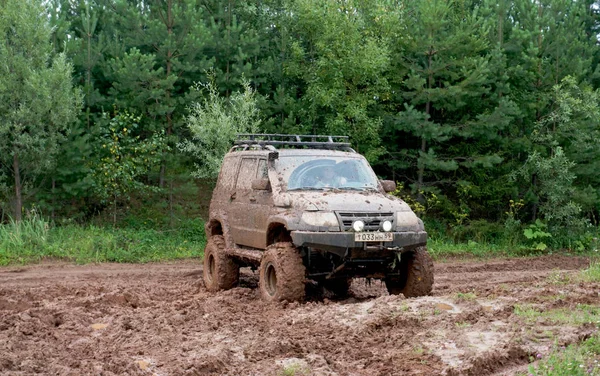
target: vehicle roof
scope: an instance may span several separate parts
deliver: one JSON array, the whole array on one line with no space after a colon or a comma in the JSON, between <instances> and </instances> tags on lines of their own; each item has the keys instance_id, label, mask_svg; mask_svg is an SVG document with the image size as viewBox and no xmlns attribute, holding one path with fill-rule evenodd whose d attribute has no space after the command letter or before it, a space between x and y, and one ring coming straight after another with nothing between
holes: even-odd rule
<instances>
[{"instance_id":1,"label":"vehicle roof","mask_svg":"<svg viewBox=\"0 0 600 376\"><path fill-rule=\"evenodd\" d=\"M266 156L272 152L278 152L280 157L297 156L333 156L337 157L360 158L365 158L360 154L355 152L324 149L305 149L291 148L289 149L284 148L275 150L260 149L238 150L231 150L226 156L233 156L237 155L244 156Z\"/></svg>"}]
</instances>

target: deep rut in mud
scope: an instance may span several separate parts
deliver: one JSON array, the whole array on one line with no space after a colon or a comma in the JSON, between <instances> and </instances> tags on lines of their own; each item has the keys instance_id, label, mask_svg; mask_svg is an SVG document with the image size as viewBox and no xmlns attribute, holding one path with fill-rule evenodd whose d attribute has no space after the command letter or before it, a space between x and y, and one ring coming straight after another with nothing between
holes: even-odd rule
<instances>
[{"instance_id":1,"label":"deep rut in mud","mask_svg":"<svg viewBox=\"0 0 600 376\"><path fill-rule=\"evenodd\" d=\"M73 374L206 375L217 374L240 375L326 375L492 375L513 374L527 365L532 354L547 352L554 343L566 344L580 341L598 328L594 325L532 325L514 312L517 304L530 304L543 309L572 307L577 304L600 305L599 284L553 283L552 276L569 274L586 267L590 261L584 258L554 256L529 259L497 259L485 262L459 262L437 263L433 296L407 299L402 296L389 296L383 283L353 280L349 298L342 300L314 295L304 304L264 304L259 297L257 274L243 268L239 288L211 294L203 286L200 262L196 260L166 264L77 266L62 264L0 268L0 374Z\"/></svg>"}]
</instances>

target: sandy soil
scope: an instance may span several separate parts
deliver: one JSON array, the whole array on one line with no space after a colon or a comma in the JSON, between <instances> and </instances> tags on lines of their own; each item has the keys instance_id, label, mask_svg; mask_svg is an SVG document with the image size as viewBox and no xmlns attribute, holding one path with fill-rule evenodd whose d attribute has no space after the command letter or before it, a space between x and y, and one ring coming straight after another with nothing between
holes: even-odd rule
<instances>
[{"instance_id":1,"label":"sandy soil","mask_svg":"<svg viewBox=\"0 0 600 376\"><path fill-rule=\"evenodd\" d=\"M588 265L588 259L552 256L532 259L500 259L484 262L459 262L437 263L433 296L407 299L402 296L390 296L378 281L353 280L350 298L341 300L313 291L306 303L268 305L261 302L257 288L257 274L249 270L243 270L240 287L220 293L208 293L203 286L200 262L196 261L142 265L119 265L109 264L82 266L55 263L26 267L0 268L0 373L9 375L42 374L230 375L510 375L526 369L530 356L547 353L554 343L567 344L582 340L598 329L594 323L571 327L554 325L550 322L531 324L513 312L516 304L532 304L541 309L573 306L577 304L600 305L600 284L569 284L554 282Z\"/></svg>"}]
</instances>

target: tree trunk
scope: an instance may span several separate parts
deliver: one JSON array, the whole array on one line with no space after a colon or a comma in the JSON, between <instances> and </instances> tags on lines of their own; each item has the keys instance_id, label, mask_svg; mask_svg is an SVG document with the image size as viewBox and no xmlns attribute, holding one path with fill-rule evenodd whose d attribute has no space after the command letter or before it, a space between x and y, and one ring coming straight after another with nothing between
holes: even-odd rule
<instances>
[{"instance_id":1,"label":"tree trunk","mask_svg":"<svg viewBox=\"0 0 600 376\"><path fill-rule=\"evenodd\" d=\"M19 223L22 219L22 187L19 162L18 154L15 150L13 157L13 166L15 182L15 220Z\"/></svg>"}]
</instances>

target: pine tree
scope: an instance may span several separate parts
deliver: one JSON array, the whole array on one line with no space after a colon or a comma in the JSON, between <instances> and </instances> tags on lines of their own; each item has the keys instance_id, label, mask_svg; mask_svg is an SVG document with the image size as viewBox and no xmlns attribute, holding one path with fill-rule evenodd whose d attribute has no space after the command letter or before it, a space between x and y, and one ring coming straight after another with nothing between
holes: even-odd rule
<instances>
[{"instance_id":1,"label":"pine tree","mask_svg":"<svg viewBox=\"0 0 600 376\"><path fill-rule=\"evenodd\" d=\"M0 162L4 168L9 170L13 178L14 196L14 214L17 221L21 220L23 201L23 188L27 182L32 183L37 176L52 167L59 143L75 118L80 104L80 94L73 89L71 80L72 68L67 62L65 56L61 54L50 60L51 46L51 28L44 16L45 10L39 1L3 0L0 9L0 86Z\"/></svg>"},{"instance_id":2,"label":"pine tree","mask_svg":"<svg viewBox=\"0 0 600 376\"><path fill-rule=\"evenodd\" d=\"M154 132L164 130L168 139L172 139L171 144L176 142L186 108L194 98L189 96L192 83L198 80L209 66L210 58L202 55L208 36L203 20L203 12L197 0L157 0L139 4L117 3L118 16L116 22L120 33L117 40L123 43L125 54L117 55L110 63L110 71L109 76L113 82L110 92L111 99L121 108L128 109L145 115L141 122L145 124L145 132ZM160 169L159 186L164 187L167 153Z\"/></svg>"},{"instance_id":3,"label":"pine tree","mask_svg":"<svg viewBox=\"0 0 600 376\"><path fill-rule=\"evenodd\" d=\"M488 170L502 161L498 148L499 134L510 122L515 110L509 101L502 99L502 91L506 91L503 75L496 75L502 68L502 62L490 61L492 46L488 38L489 26L485 24L478 7L473 7L469 1L423 1L410 4L407 29L413 34L402 43L396 44L394 69L389 73L395 95L390 102L390 109L398 112L389 119L387 147L393 157L389 164L399 174L413 183L413 191L420 194L429 187L443 187L446 192L451 193L450 188L461 190L472 190L476 188L473 181L473 170Z\"/></svg>"}]
</instances>

